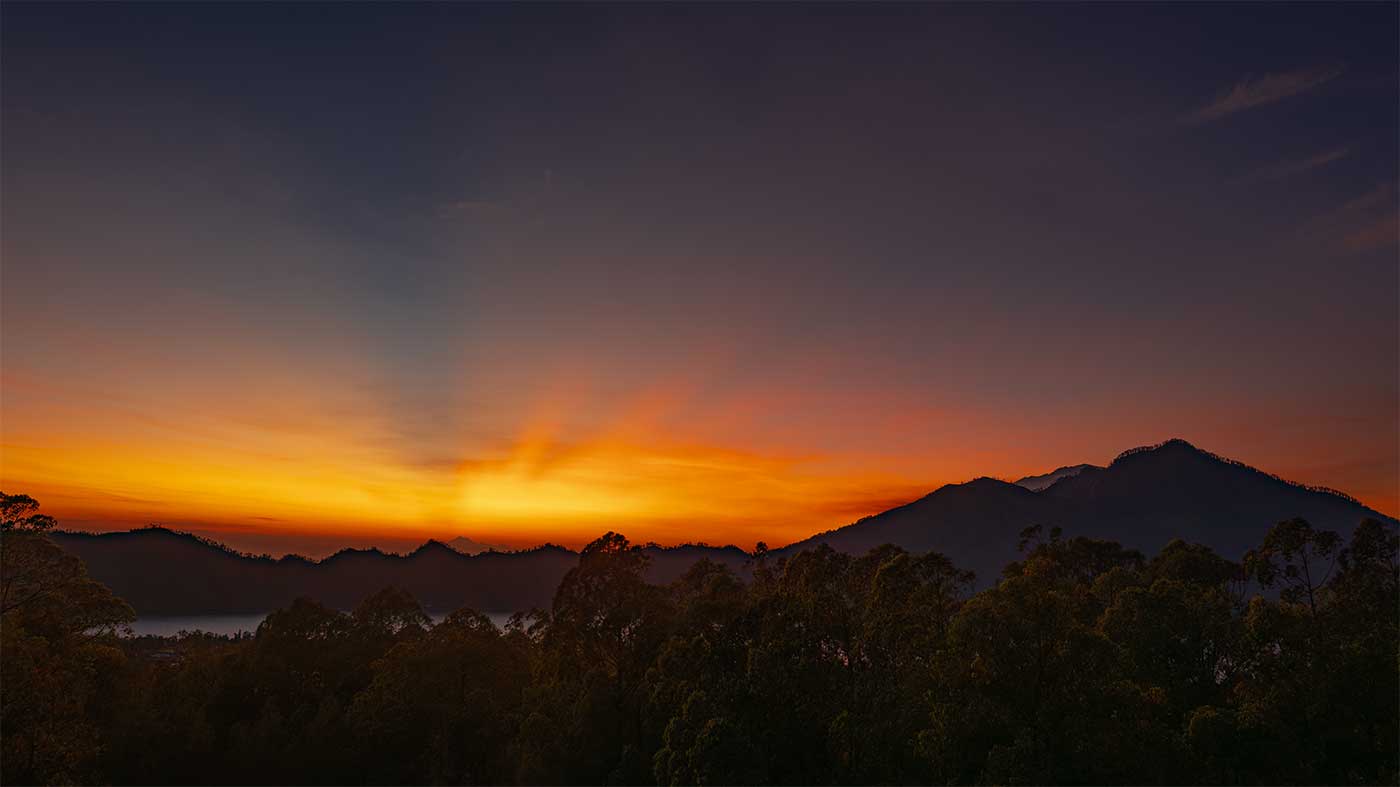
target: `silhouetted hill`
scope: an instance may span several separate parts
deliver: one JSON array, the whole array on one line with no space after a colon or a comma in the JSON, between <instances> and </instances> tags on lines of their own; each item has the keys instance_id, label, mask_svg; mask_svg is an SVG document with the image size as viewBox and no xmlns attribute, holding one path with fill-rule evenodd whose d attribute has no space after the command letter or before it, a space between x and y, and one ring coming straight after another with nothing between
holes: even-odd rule
<instances>
[{"instance_id":1,"label":"silhouetted hill","mask_svg":"<svg viewBox=\"0 0 1400 787\"><path fill-rule=\"evenodd\" d=\"M949 556L957 565L977 571L979 586L994 582L1002 566L1015 559L1019 531L1030 525L1061 526L1069 536L1080 535L1113 540L1151 555L1175 537L1209 546L1227 558L1238 560L1248 548L1257 546L1273 523L1300 516L1317 526L1347 535L1366 517L1396 522L1339 492L1293 483L1199 449L1180 439L1125 452L1106 468L1085 465L1055 471L1062 476L1039 491L986 478L942 488L914 502L785 547L780 556L824 543L844 552L860 553L886 542L914 551L936 550Z\"/></svg>"},{"instance_id":2,"label":"silhouetted hill","mask_svg":"<svg viewBox=\"0 0 1400 787\"><path fill-rule=\"evenodd\" d=\"M279 559L241 554L189 534L154 527L124 532L98 534L54 532L54 540L86 561L90 574L129 602L140 616L260 612L284 606L299 596L308 596L334 608L351 609L368 595L390 584L404 587L430 609L445 611L468 605L483 611L510 611L548 607L560 579L577 561L577 553L552 544L513 553L487 552L470 557L432 540L405 556L373 550L346 549L316 563L293 555Z\"/></svg>"},{"instance_id":3,"label":"silhouetted hill","mask_svg":"<svg viewBox=\"0 0 1400 787\"><path fill-rule=\"evenodd\" d=\"M103 534L56 532L52 538L84 560L91 575L128 601L141 616L225 614L265 611L285 606L299 596L311 597L333 608L351 609L371 593L390 585L403 586L429 610L448 611L465 606L496 612L548 608L561 578L577 563L578 553L552 544L517 552L482 552L470 556L432 539L405 556L372 549L345 549L318 562L297 556L279 558L242 554L207 539L158 527ZM689 545L668 548L650 545L643 550L651 559L646 578L655 583L670 583L701 557L723 563L742 574L749 555L736 547Z\"/></svg>"},{"instance_id":4,"label":"silhouetted hill","mask_svg":"<svg viewBox=\"0 0 1400 787\"><path fill-rule=\"evenodd\" d=\"M650 559L646 575L648 581L655 584L668 584L678 578L699 560L706 559L725 565L741 576L747 576L749 571L747 564L751 557L749 553L733 545L715 547L703 544L688 544L674 547L662 547L650 544L642 550Z\"/></svg>"},{"instance_id":5,"label":"silhouetted hill","mask_svg":"<svg viewBox=\"0 0 1400 787\"><path fill-rule=\"evenodd\" d=\"M450 548L467 555L473 555L488 551L496 551L505 552L510 550L501 546L479 542L465 536L458 536L444 543Z\"/></svg>"},{"instance_id":6,"label":"silhouetted hill","mask_svg":"<svg viewBox=\"0 0 1400 787\"><path fill-rule=\"evenodd\" d=\"M1087 469L1103 469L1089 464L1081 464L1059 468L1047 474L1023 477L1013 483L1034 491L1040 491L1052 485L1061 479L1078 474Z\"/></svg>"},{"instance_id":7,"label":"silhouetted hill","mask_svg":"<svg viewBox=\"0 0 1400 787\"><path fill-rule=\"evenodd\" d=\"M1237 560L1247 549L1257 546L1271 524L1298 516L1321 528L1334 530L1346 536L1366 517L1396 522L1338 491L1298 484L1205 451L1179 439L1121 454L1108 468L1091 468L1048 487L1042 494L1070 507L1066 528L1085 535L1115 539L1144 550L1154 551L1176 537L1207 544L1224 556Z\"/></svg>"},{"instance_id":8,"label":"silhouetted hill","mask_svg":"<svg viewBox=\"0 0 1400 787\"><path fill-rule=\"evenodd\" d=\"M776 555L783 556L824 543L840 551L861 554L880 544L892 543L911 551L939 551L953 559L957 566L977 570L980 578L984 567L993 566L998 569L1014 556L1018 534L1025 526L1046 520L1051 508L1040 494L1020 486L990 478L980 478L965 483L947 485L918 500L832 531L826 532L777 550Z\"/></svg>"}]
</instances>

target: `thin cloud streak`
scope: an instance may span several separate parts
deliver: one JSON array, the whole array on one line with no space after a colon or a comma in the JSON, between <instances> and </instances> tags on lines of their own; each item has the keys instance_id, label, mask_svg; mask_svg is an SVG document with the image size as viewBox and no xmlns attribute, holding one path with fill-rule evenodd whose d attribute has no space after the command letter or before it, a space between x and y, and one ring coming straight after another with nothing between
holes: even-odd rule
<instances>
[{"instance_id":1,"label":"thin cloud streak","mask_svg":"<svg viewBox=\"0 0 1400 787\"><path fill-rule=\"evenodd\" d=\"M1366 252L1394 246L1400 242L1400 214L1392 209L1387 215L1377 218L1374 222L1347 235L1343 240L1344 247L1350 252Z\"/></svg>"},{"instance_id":2,"label":"thin cloud streak","mask_svg":"<svg viewBox=\"0 0 1400 787\"><path fill-rule=\"evenodd\" d=\"M1339 66L1305 69L1266 75L1258 78L1246 77L1205 105L1194 110L1183 117L1182 122L1191 125L1199 125L1215 121L1239 112L1275 103L1319 87L1340 75L1344 69Z\"/></svg>"},{"instance_id":3,"label":"thin cloud streak","mask_svg":"<svg viewBox=\"0 0 1400 787\"><path fill-rule=\"evenodd\" d=\"M1297 176L1328 165L1347 157L1351 152L1349 147L1342 147L1302 159L1285 160L1233 179L1233 183L1250 183L1264 181L1275 181Z\"/></svg>"},{"instance_id":4,"label":"thin cloud streak","mask_svg":"<svg viewBox=\"0 0 1400 787\"><path fill-rule=\"evenodd\" d=\"M1390 247L1400 241L1400 186L1392 182L1379 184L1361 195L1309 221L1305 226L1305 231L1312 236L1320 238L1330 247L1346 253L1367 252Z\"/></svg>"}]
</instances>

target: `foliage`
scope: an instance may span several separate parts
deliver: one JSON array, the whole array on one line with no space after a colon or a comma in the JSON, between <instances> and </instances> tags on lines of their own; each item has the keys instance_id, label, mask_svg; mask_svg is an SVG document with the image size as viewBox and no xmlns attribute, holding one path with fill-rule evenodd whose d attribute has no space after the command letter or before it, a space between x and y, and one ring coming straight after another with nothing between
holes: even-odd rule
<instances>
[{"instance_id":1,"label":"foliage","mask_svg":"<svg viewBox=\"0 0 1400 787\"><path fill-rule=\"evenodd\" d=\"M38 504L28 496L0 494L3 527L0 531L0 767L7 783L61 783L98 779L97 761L103 752L102 731L109 724L123 672L124 657L113 634L116 628L135 619L130 607L88 576L82 562L53 543L44 534L54 526L52 518L37 513Z\"/></svg>"},{"instance_id":2,"label":"foliage","mask_svg":"<svg viewBox=\"0 0 1400 787\"><path fill-rule=\"evenodd\" d=\"M565 783L752 784L938 783L1395 783L1397 776L1397 663L1400 544L1394 527L1371 520L1359 525L1348 544L1297 519L1281 523L1238 565L1201 546L1175 541L1150 558L1116 544L1032 528L1023 533L1022 554L994 586L973 594L973 577L937 553L913 554L889 545L857 557L821 547L778 560L760 548L745 576L703 559L667 588L645 583L646 556L625 538L611 532L589 546L559 586L550 610L518 615L503 630L466 608L435 624L407 591L386 587L346 614L305 599L270 615L253 636L230 638L191 633L168 639L113 636L132 611L84 575L81 564L48 541L33 500L5 497L2 767L6 783Z\"/></svg>"}]
</instances>

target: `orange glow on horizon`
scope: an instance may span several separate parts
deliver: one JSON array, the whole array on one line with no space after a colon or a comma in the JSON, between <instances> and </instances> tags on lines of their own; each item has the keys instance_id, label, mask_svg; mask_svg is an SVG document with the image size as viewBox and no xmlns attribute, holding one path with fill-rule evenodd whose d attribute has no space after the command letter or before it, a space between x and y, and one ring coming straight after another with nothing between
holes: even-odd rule
<instances>
[{"instance_id":1,"label":"orange glow on horizon","mask_svg":"<svg viewBox=\"0 0 1400 787\"><path fill-rule=\"evenodd\" d=\"M126 527L155 523L234 535L250 531L415 538L466 536L478 541L522 548L547 541L578 547L607 530L619 530L640 541L733 543L750 548L758 539L783 544L924 494L928 484L887 472L863 470L813 455L782 455L680 441L655 433L657 418L677 397L650 389L608 419L606 428L578 438L565 435L580 401L557 393L571 388L561 384L530 408L514 437L448 469L394 461L376 448L371 428L360 432L322 420L301 421L287 414L318 409L312 395L301 401L289 390L276 408L280 418L251 405L208 423L190 413L171 412L151 423L107 408L65 408L52 396L31 411L47 420L46 430L7 429L3 451L3 488L30 494L62 520ZM26 388L7 379L9 391ZM294 421L311 428L287 430Z\"/></svg>"},{"instance_id":2,"label":"orange glow on horizon","mask_svg":"<svg viewBox=\"0 0 1400 787\"><path fill-rule=\"evenodd\" d=\"M395 414L355 385L320 390L284 369L261 369L257 396L210 370L194 389L168 395L7 375L0 480L5 491L31 494L64 524L81 529L121 529L155 523L213 534L237 546L241 537L270 536L394 544L463 535L480 542L519 548L550 541L575 548L612 529L640 542L783 545L917 498L941 485L986 474L1009 479L1083 461L1106 463L1118 450L1178 434L1166 425L1133 440L1107 433L1116 420L1105 413L1099 435L1057 434L1042 447L1018 449L1025 424L972 404L941 405L888 392L804 392L761 387L704 394L705 368L696 367L623 396L600 389L597 375L560 374L528 400L501 399L496 418L513 423L502 438L449 425L429 434L430 456L395 431ZM1397 510L1394 491L1358 489L1309 467L1242 457L1264 469L1302 481L1338 486L1385 513ZM1230 456L1229 447L1189 434L1204 447ZM869 413L855 423L847 413Z\"/></svg>"}]
</instances>

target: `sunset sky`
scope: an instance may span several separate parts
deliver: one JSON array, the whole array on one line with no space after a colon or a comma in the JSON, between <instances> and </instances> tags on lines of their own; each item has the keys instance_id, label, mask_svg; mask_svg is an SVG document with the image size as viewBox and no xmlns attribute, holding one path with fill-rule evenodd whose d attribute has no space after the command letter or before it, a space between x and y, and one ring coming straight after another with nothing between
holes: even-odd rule
<instances>
[{"instance_id":1,"label":"sunset sky","mask_svg":"<svg viewBox=\"0 0 1400 787\"><path fill-rule=\"evenodd\" d=\"M784 544L978 475L1015 479L1175 436L1297 481L1341 488L1388 515L1400 513L1400 299L1396 5L742 5L688 6L266 5L3 5L1 136L0 488L33 495L67 527L117 530L153 522L202 532L251 551L326 553L347 544L400 548L429 536L523 546L548 541L577 546L611 528L639 541Z\"/></svg>"}]
</instances>

